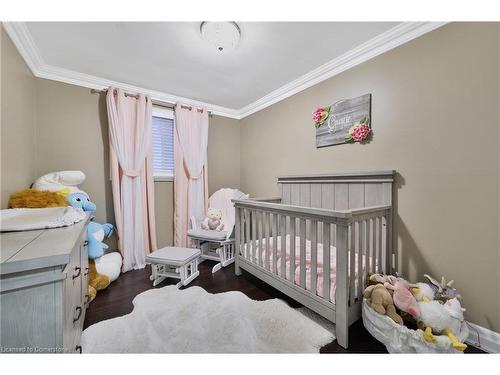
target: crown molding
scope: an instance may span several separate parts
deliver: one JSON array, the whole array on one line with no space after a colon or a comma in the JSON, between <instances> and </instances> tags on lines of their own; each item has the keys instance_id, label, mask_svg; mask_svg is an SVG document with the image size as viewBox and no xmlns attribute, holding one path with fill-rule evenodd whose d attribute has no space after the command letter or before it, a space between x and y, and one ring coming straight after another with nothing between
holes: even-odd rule
<instances>
[{"instance_id":1,"label":"crown molding","mask_svg":"<svg viewBox=\"0 0 500 375\"><path fill-rule=\"evenodd\" d=\"M311 71L289 83L275 90L254 102L240 109L239 112L241 118L246 117L267 107L336 75L371 59L381 54L397 47L446 24L446 22L404 22L375 37L319 67Z\"/></svg>"},{"instance_id":2,"label":"crown molding","mask_svg":"<svg viewBox=\"0 0 500 375\"><path fill-rule=\"evenodd\" d=\"M118 87L131 92L140 92L150 96L153 100L175 102L182 102L188 105L209 108L213 114L236 119L241 119L272 105L310 87L377 56L438 28L442 26L447 22L405 22L398 25L302 76L268 94L254 102L239 109L233 109L157 91L78 72L54 66L45 63L25 23L21 22L4 22L3 26L31 70L36 77L48 79L99 90L112 86Z\"/></svg>"},{"instance_id":3,"label":"crown molding","mask_svg":"<svg viewBox=\"0 0 500 375\"><path fill-rule=\"evenodd\" d=\"M36 77L62 82L92 89L102 90L111 86L118 87L129 92L139 92L149 96L154 100L172 102L181 102L187 105L206 108L212 112L212 114L231 118L240 119L238 111L233 109L224 107L171 94L136 86L66 69L50 65L45 63L25 23L23 22L4 22L3 26L28 66Z\"/></svg>"}]
</instances>

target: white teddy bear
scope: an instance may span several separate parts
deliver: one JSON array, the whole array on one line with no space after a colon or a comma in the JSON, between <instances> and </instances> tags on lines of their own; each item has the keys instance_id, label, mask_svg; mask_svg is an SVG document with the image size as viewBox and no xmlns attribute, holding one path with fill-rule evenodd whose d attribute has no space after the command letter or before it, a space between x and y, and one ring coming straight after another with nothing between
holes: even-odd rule
<instances>
[{"instance_id":1,"label":"white teddy bear","mask_svg":"<svg viewBox=\"0 0 500 375\"><path fill-rule=\"evenodd\" d=\"M209 208L208 211L207 216L201 225L201 228L205 230L213 230L220 231L224 228L224 224L222 221L222 210L213 208Z\"/></svg>"}]
</instances>

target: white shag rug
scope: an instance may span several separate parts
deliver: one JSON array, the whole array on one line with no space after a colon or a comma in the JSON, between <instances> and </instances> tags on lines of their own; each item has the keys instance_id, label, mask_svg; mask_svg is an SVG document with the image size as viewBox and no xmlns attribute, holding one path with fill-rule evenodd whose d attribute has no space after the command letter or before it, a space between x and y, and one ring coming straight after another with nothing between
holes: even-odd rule
<instances>
[{"instance_id":1,"label":"white shag rug","mask_svg":"<svg viewBox=\"0 0 500 375\"><path fill-rule=\"evenodd\" d=\"M133 300L134 308L131 314L97 323L87 328L83 333L81 345L85 353L318 353L319 349L335 339L331 325L323 326L321 319L309 318L310 312L298 311L288 306L284 301L277 299L256 302L240 292L229 292L217 294L210 294L200 287L194 286L179 291L174 285L161 288L149 290L138 295Z\"/></svg>"}]
</instances>

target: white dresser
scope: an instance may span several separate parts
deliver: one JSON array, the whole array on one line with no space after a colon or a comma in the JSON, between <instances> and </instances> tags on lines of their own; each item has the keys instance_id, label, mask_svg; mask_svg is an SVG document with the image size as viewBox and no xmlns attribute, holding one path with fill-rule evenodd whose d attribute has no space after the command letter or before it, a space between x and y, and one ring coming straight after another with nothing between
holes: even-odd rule
<instances>
[{"instance_id":1,"label":"white dresser","mask_svg":"<svg viewBox=\"0 0 500 375\"><path fill-rule=\"evenodd\" d=\"M0 233L0 318L1 322L0 341L0 352L51 353L81 353L80 339L88 300L87 289L88 262L87 241L85 229L90 217L72 226L54 229Z\"/></svg>"}]
</instances>

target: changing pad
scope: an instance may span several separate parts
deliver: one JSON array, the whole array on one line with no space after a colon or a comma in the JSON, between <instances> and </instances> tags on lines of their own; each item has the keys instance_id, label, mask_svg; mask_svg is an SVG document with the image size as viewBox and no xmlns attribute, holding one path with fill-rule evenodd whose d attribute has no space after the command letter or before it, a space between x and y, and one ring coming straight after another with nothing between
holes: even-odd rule
<instances>
[{"instance_id":1,"label":"changing pad","mask_svg":"<svg viewBox=\"0 0 500 375\"><path fill-rule=\"evenodd\" d=\"M69 206L67 207L40 208L28 208L4 209L0 211L0 232L15 231L19 231L54 228L72 225L84 219L86 215L83 211L75 209L74 207Z\"/></svg>"}]
</instances>

